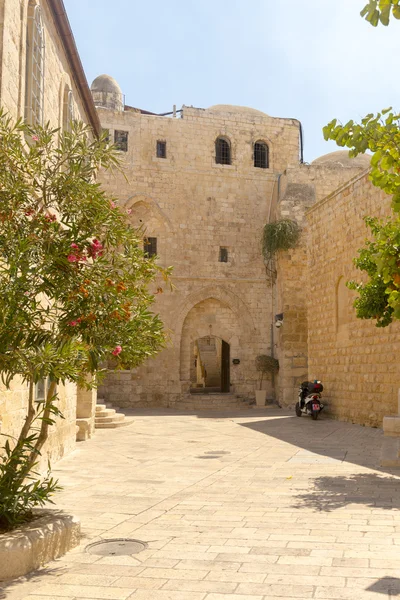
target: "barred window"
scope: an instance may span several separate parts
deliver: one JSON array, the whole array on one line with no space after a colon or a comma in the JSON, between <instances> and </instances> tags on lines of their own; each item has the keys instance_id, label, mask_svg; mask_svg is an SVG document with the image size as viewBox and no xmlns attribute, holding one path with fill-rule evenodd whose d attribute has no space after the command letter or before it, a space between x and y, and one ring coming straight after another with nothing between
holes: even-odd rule
<instances>
[{"instance_id":1,"label":"barred window","mask_svg":"<svg viewBox=\"0 0 400 600\"><path fill-rule=\"evenodd\" d=\"M215 143L215 159L217 164L230 165L231 163L231 149L229 140L222 137L218 137Z\"/></svg>"},{"instance_id":2,"label":"barred window","mask_svg":"<svg viewBox=\"0 0 400 600\"><path fill-rule=\"evenodd\" d=\"M150 258L157 255L157 238L155 237L146 237L144 240L144 252L146 256Z\"/></svg>"},{"instance_id":3,"label":"barred window","mask_svg":"<svg viewBox=\"0 0 400 600\"><path fill-rule=\"evenodd\" d=\"M63 128L64 132L70 132L72 129L72 124L75 118L74 111L74 107L73 94L71 90L66 86L64 91L63 110Z\"/></svg>"},{"instance_id":4,"label":"barred window","mask_svg":"<svg viewBox=\"0 0 400 600\"><path fill-rule=\"evenodd\" d=\"M157 141L157 149L156 147L157 157L159 158L163 158L165 159L167 157L166 152L166 147L167 145L165 141Z\"/></svg>"},{"instance_id":5,"label":"barred window","mask_svg":"<svg viewBox=\"0 0 400 600\"><path fill-rule=\"evenodd\" d=\"M114 135L114 143L117 149L121 151L127 152L128 148L128 133L127 131L115 130Z\"/></svg>"},{"instance_id":6,"label":"barred window","mask_svg":"<svg viewBox=\"0 0 400 600\"><path fill-rule=\"evenodd\" d=\"M43 125L44 86L45 44L44 31L40 7L32 0L30 0L28 7L27 41L26 56L26 82L25 105L25 118L28 123L34 125Z\"/></svg>"},{"instance_id":7,"label":"barred window","mask_svg":"<svg viewBox=\"0 0 400 600\"><path fill-rule=\"evenodd\" d=\"M228 248L224 247L220 247L219 258L219 262L223 262L227 263L228 261Z\"/></svg>"},{"instance_id":8,"label":"barred window","mask_svg":"<svg viewBox=\"0 0 400 600\"><path fill-rule=\"evenodd\" d=\"M261 168L269 168L269 150L268 146L265 142L259 141L254 144L254 167Z\"/></svg>"}]
</instances>

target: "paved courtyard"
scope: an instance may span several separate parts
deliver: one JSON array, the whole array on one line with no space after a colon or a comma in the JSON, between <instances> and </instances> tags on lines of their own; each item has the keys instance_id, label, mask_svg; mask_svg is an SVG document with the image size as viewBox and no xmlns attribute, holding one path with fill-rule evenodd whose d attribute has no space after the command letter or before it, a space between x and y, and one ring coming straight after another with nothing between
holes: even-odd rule
<instances>
[{"instance_id":1,"label":"paved courtyard","mask_svg":"<svg viewBox=\"0 0 400 600\"><path fill-rule=\"evenodd\" d=\"M269 598L378 600L400 597L400 472L379 468L379 455L383 437L381 431L324 419L317 422L278 410L251 410L247 412L183 414L171 411L136 411L134 424L117 430L98 430L93 440L80 444L75 452L58 463L53 470L65 489L58 497L57 506L81 517L83 536L81 546L34 575L3 586L0 596L12 600L88 599L121 600L262 600ZM134 556L98 556L85 552L86 545L102 538L133 538L147 542L147 549Z\"/></svg>"}]
</instances>

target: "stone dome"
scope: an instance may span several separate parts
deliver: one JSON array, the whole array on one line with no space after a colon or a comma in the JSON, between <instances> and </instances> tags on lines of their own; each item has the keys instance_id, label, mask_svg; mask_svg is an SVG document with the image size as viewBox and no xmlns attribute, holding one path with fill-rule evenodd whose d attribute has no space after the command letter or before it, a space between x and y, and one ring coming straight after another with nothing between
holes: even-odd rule
<instances>
[{"instance_id":1,"label":"stone dome","mask_svg":"<svg viewBox=\"0 0 400 600\"><path fill-rule=\"evenodd\" d=\"M335 167L347 167L352 168L357 167L364 168L368 168L370 164L370 155L365 154L361 154L354 158L350 157L347 150L342 151L337 151L326 154L312 161L311 165L323 165Z\"/></svg>"},{"instance_id":2,"label":"stone dome","mask_svg":"<svg viewBox=\"0 0 400 600\"><path fill-rule=\"evenodd\" d=\"M97 107L107 108L113 110L124 111L124 98L120 86L114 78L106 74L102 74L94 79L91 86L91 90L94 102Z\"/></svg>"},{"instance_id":3,"label":"stone dome","mask_svg":"<svg viewBox=\"0 0 400 600\"><path fill-rule=\"evenodd\" d=\"M115 79L109 75L103 74L95 78L91 85L91 91L106 92L117 93L122 94L121 88Z\"/></svg>"},{"instance_id":4,"label":"stone dome","mask_svg":"<svg viewBox=\"0 0 400 600\"><path fill-rule=\"evenodd\" d=\"M264 117L269 115L259 110L247 107L241 106L231 105L219 104L211 106L207 110L215 112L226 112L240 114L259 116L263 116Z\"/></svg>"}]
</instances>

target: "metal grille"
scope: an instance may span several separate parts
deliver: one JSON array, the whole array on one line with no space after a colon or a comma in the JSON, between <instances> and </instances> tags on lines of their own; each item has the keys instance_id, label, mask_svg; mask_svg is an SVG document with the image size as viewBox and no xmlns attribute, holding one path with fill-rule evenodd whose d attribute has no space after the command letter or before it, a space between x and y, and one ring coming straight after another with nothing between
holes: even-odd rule
<instances>
[{"instance_id":1,"label":"metal grille","mask_svg":"<svg viewBox=\"0 0 400 600\"><path fill-rule=\"evenodd\" d=\"M64 94L64 102L63 113L64 111L63 127L64 131L70 132L72 129L72 124L75 118L74 109L73 92L66 87Z\"/></svg>"},{"instance_id":2,"label":"metal grille","mask_svg":"<svg viewBox=\"0 0 400 600\"><path fill-rule=\"evenodd\" d=\"M216 151L216 160L215 158L217 164L230 165L231 163L231 154L230 143L226 139L222 138L217 138L215 145Z\"/></svg>"},{"instance_id":3,"label":"metal grille","mask_svg":"<svg viewBox=\"0 0 400 600\"><path fill-rule=\"evenodd\" d=\"M157 157L160 158L166 158L166 142L164 141L157 141Z\"/></svg>"},{"instance_id":4,"label":"metal grille","mask_svg":"<svg viewBox=\"0 0 400 600\"><path fill-rule=\"evenodd\" d=\"M114 135L114 143L117 149L121 151L127 152L128 148L128 133L127 131L115 130Z\"/></svg>"},{"instance_id":5,"label":"metal grille","mask_svg":"<svg viewBox=\"0 0 400 600\"><path fill-rule=\"evenodd\" d=\"M148 237L144 239L144 251L146 256L150 258L157 255L157 238L155 237Z\"/></svg>"},{"instance_id":6,"label":"metal grille","mask_svg":"<svg viewBox=\"0 0 400 600\"><path fill-rule=\"evenodd\" d=\"M227 263L228 261L228 249L224 247L220 247L219 258L219 262L223 262Z\"/></svg>"},{"instance_id":7,"label":"metal grille","mask_svg":"<svg viewBox=\"0 0 400 600\"><path fill-rule=\"evenodd\" d=\"M41 15L41 10L39 6L30 6L29 10L28 19L27 51L26 96L26 118L29 123L33 125L43 125L44 86L45 46L44 31Z\"/></svg>"},{"instance_id":8,"label":"metal grille","mask_svg":"<svg viewBox=\"0 0 400 600\"><path fill-rule=\"evenodd\" d=\"M254 145L254 167L263 168L268 168L269 164L269 152L268 145L263 142L256 142Z\"/></svg>"}]
</instances>

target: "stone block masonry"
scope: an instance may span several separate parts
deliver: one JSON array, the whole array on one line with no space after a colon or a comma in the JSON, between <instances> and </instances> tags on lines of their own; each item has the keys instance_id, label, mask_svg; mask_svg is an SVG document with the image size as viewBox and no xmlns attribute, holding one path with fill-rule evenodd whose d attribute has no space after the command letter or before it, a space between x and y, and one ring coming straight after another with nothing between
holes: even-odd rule
<instances>
[{"instance_id":1,"label":"stone block masonry","mask_svg":"<svg viewBox=\"0 0 400 600\"><path fill-rule=\"evenodd\" d=\"M352 262L359 248L363 247L369 233L363 220L366 215L384 217L390 213L390 198L371 184L365 172L314 206L307 214L309 232L307 240L308 246L308 275L313 284L313 294L309 296L308 321L309 377L318 376L324 383L326 397L330 414L342 420L381 427L383 417L388 414L397 414L397 396L400 377L400 366L398 358L400 349L400 323L395 323L386 328L376 328L374 321L357 319L352 305L356 294L346 288L345 282L351 279L361 280L361 275Z\"/></svg>"}]
</instances>

